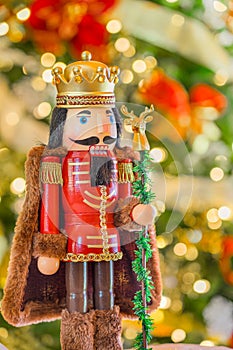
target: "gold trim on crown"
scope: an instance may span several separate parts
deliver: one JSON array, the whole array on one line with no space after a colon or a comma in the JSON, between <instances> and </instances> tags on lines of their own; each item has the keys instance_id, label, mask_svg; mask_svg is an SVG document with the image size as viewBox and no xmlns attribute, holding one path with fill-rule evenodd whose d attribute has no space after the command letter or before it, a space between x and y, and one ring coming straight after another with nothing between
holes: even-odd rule
<instances>
[{"instance_id":1,"label":"gold trim on crown","mask_svg":"<svg viewBox=\"0 0 233 350\"><path fill-rule=\"evenodd\" d=\"M118 76L120 71L117 66L109 67L101 62L91 60L91 55L88 51L84 51L82 54L83 61L79 61L69 64L64 70L60 67L55 67L52 71L53 79L53 83L56 87L58 92L57 97L57 107L72 108L76 108L86 106L115 106L115 99L114 92L115 84L119 81Z\"/></svg>"}]
</instances>

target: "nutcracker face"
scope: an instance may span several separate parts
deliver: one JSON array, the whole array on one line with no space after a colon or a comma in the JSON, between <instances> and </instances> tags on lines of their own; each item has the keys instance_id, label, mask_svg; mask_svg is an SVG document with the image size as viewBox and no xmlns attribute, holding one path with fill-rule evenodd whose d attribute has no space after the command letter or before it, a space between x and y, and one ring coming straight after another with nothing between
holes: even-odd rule
<instances>
[{"instance_id":1,"label":"nutcracker face","mask_svg":"<svg viewBox=\"0 0 233 350\"><path fill-rule=\"evenodd\" d=\"M102 108L98 107L94 108L84 107L86 108L68 109L67 112L67 116L66 121L64 126L63 139L63 145L69 150L88 150L91 145L103 145L108 146L111 151L114 148L117 140L117 130L115 117L111 108Z\"/></svg>"}]
</instances>

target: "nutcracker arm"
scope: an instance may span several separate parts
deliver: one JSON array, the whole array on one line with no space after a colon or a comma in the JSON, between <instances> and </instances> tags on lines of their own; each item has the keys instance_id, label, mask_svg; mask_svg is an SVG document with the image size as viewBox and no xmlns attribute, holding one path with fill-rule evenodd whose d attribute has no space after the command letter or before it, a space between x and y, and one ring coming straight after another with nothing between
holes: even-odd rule
<instances>
[{"instance_id":1,"label":"nutcracker arm","mask_svg":"<svg viewBox=\"0 0 233 350\"><path fill-rule=\"evenodd\" d=\"M62 184L62 176L60 158L56 156L46 156L42 158L40 170L41 199L40 212L40 233L36 234L34 238L34 246L33 255L38 258L38 268L41 273L48 275L56 273L59 268L60 263L60 259L64 257L66 253L66 238L59 232L59 218L60 188Z\"/></svg>"}]
</instances>

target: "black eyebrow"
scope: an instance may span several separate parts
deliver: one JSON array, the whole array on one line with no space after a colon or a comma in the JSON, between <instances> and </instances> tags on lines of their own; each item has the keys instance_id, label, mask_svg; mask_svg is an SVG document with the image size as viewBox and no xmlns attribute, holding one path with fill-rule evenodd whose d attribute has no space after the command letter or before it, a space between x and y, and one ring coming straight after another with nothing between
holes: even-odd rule
<instances>
[{"instance_id":1,"label":"black eyebrow","mask_svg":"<svg viewBox=\"0 0 233 350\"><path fill-rule=\"evenodd\" d=\"M114 113L110 110L106 110L106 114L112 114Z\"/></svg>"},{"instance_id":2,"label":"black eyebrow","mask_svg":"<svg viewBox=\"0 0 233 350\"><path fill-rule=\"evenodd\" d=\"M86 114L91 115L91 111L88 110L84 110L76 114L77 115Z\"/></svg>"}]
</instances>

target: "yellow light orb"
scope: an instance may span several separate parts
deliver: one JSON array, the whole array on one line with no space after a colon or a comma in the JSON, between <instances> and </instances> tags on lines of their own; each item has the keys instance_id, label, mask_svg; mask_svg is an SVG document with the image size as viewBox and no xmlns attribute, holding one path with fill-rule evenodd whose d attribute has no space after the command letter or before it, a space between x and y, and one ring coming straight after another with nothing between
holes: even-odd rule
<instances>
[{"instance_id":1,"label":"yellow light orb","mask_svg":"<svg viewBox=\"0 0 233 350\"><path fill-rule=\"evenodd\" d=\"M169 297L163 296L162 296L160 304L160 307L158 308L163 309L169 309L171 305L171 299Z\"/></svg>"},{"instance_id":2,"label":"yellow light orb","mask_svg":"<svg viewBox=\"0 0 233 350\"><path fill-rule=\"evenodd\" d=\"M217 167L214 167L210 172L210 177L213 181L217 182L222 180L224 176L224 172L221 168Z\"/></svg>"},{"instance_id":3,"label":"yellow light orb","mask_svg":"<svg viewBox=\"0 0 233 350\"><path fill-rule=\"evenodd\" d=\"M208 222L208 226L211 230L215 230L219 229L222 225L222 220L219 219L217 222Z\"/></svg>"},{"instance_id":4,"label":"yellow light orb","mask_svg":"<svg viewBox=\"0 0 233 350\"><path fill-rule=\"evenodd\" d=\"M120 78L121 76L121 80L124 84L128 84L132 82L134 77L134 76L131 70L125 69L121 72Z\"/></svg>"},{"instance_id":5,"label":"yellow light orb","mask_svg":"<svg viewBox=\"0 0 233 350\"><path fill-rule=\"evenodd\" d=\"M169 3L174 3L178 1L179 0L165 0Z\"/></svg>"},{"instance_id":6,"label":"yellow light orb","mask_svg":"<svg viewBox=\"0 0 233 350\"><path fill-rule=\"evenodd\" d=\"M129 58L134 56L136 52L136 50L134 46L132 45L130 45L129 49L124 52L123 53L124 56Z\"/></svg>"},{"instance_id":7,"label":"yellow light orb","mask_svg":"<svg viewBox=\"0 0 233 350\"><path fill-rule=\"evenodd\" d=\"M115 47L117 51L122 52L122 53L126 51L130 48L130 41L126 38L122 37L118 39L117 39L115 43Z\"/></svg>"},{"instance_id":8,"label":"yellow light orb","mask_svg":"<svg viewBox=\"0 0 233 350\"><path fill-rule=\"evenodd\" d=\"M219 220L218 211L216 208L213 208L209 210L208 211L206 215L208 221L212 223L214 223L218 221Z\"/></svg>"},{"instance_id":9,"label":"yellow light orb","mask_svg":"<svg viewBox=\"0 0 233 350\"><path fill-rule=\"evenodd\" d=\"M57 67L60 67L64 72L65 67L66 69L66 64L63 62L56 62L53 67L53 69Z\"/></svg>"},{"instance_id":10,"label":"yellow light orb","mask_svg":"<svg viewBox=\"0 0 233 350\"><path fill-rule=\"evenodd\" d=\"M218 215L220 219L225 220L229 220L231 218L232 214L232 212L230 208L226 206L223 206L219 208L218 211Z\"/></svg>"},{"instance_id":11,"label":"yellow light orb","mask_svg":"<svg viewBox=\"0 0 233 350\"><path fill-rule=\"evenodd\" d=\"M52 76L51 69L46 69L42 74L42 76L43 80L47 83L51 83L53 78Z\"/></svg>"},{"instance_id":12,"label":"yellow light orb","mask_svg":"<svg viewBox=\"0 0 233 350\"><path fill-rule=\"evenodd\" d=\"M15 194L20 194L24 192L25 191L25 187L26 183L24 178L19 177L15 179L11 182L10 187L11 192Z\"/></svg>"},{"instance_id":13,"label":"yellow light orb","mask_svg":"<svg viewBox=\"0 0 233 350\"><path fill-rule=\"evenodd\" d=\"M200 279L202 280L198 280L194 283L193 288L194 291L199 294L203 294L207 293L210 289L211 286L209 281L204 279Z\"/></svg>"},{"instance_id":14,"label":"yellow light orb","mask_svg":"<svg viewBox=\"0 0 233 350\"><path fill-rule=\"evenodd\" d=\"M189 261L193 261L197 259L198 255L198 249L194 246L190 247L188 247L187 252L185 255L185 258Z\"/></svg>"},{"instance_id":15,"label":"yellow light orb","mask_svg":"<svg viewBox=\"0 0 233 350\"><path fill-rule=\"evenodd\" d=\"M213 81L214 79L214 83L218 86L224 86L227 82L229 78L229 75L225 70L221 69L217 71L215 75Z\"/></svg>"},{"instance_id":16,"label":"yellow light orb","mask_svg":"<svg viewBox=\"0 0 233 350\"><path fill-rule=\"evenodd\" d=\"M8 330L5 328L1 327L0 330L0 337L4 338L5 340L8 336Z\"/></svg>"},{"instance_id":17,"label":"yellow light orb","mask_svg":"<svg viewBox=\"0 0 233 350\"><path fill-rule=\"evenodd\" d=\"M37 108L37 112L40 118L43 118L49 115L51 111L51 105L47 102L43 102L39 104Z\"/></svg>"},{"instance_id":18,"label":"yellow light orb","mask_svg":"<svg viewBox=\"0 0 233 350\"><path fill-rule=\"evenodd\" d=\"M216 11L221 13L226 11L227 10L227 6L221 2L216 0L213 2L213 6Z\"/></svg>"},{"instance_id":19,"label":"yellow light orb","mask_svg":"<svg viewBox=\"0 0 233 350\"><path fill-rule=\"evenodd\" d=\"M25 7L27 8L21 9L21 10L17 12L16 16L18 19L18 20L22 21L26 21L30 16L31 12L29 8Z\"/></svg>"},{"instance_id":20,"label":"yellow light orb","mask_svg":"<svg viewBox=\"0 0 233 350\"><path fill-rule=\"evenodd\" d=\"M182 278L184 283L187 284L193 284L195 280L195 274L191 272L188 272L184 273L184 274Z\"/></svg>"},{"instance_id":21,"label":"yellow light orb","mask_svg":"<svg viewBox=\"0 0 233 350\"><path fill-rule=\"evenodd\" d=\"M179 27L183 26L185 22L185 20L184 16L183 16L179 14L174 14L171 19L171 22L174 26Z\"/></svg>"},{"instance_id":22,"label":"yellow light orb","mask_svg":"<svg viewBox=\"0 0 233 350\"><path fill-rule=\"evenodd\" d=\"M172 301L171 310L176 313L180 313L181 312L183 308L183 304L181 300L177 299Z\"/></svg>"},{"instance_id":23,"label":"yellow light orb","mask_svg":"<svg viewBox=\"0 0 233 350\"><path fill-rule=\"evenodd\" d=\"M156 58L152 56L149 56L145 57L145 62L147 66L148 69L152 69L157 66L158 62Z\"/></svg>"},{"instance_id":24,"label":"yellow light orb","mask_svg":"<svg viewBox=\"0 0 233 350\"><path fill-rule=\"evenodd\" d=\"M167 245L166 241L165 241L164 237L160 236L158 236L157 239L157 247L160 249L162 249L166 247Z\"/></svg>"},{"instance_id":25,"label":"yellow light orb","mask_svg":"<svg viewBox=\"0 0 233 350\"><path fill-rule=\"evenodd\" d=\"M146 71L147 67L147 66L145 62L146 61L140 60L135 60L132 65L133 70L137 73L142 73Z\"/></svg>"},{"instance_id":26,"label":"yellow light orb","mask_svg":"<svg viewBox=\"0 0 233 350\"><path fill-rule=\"evenodd\" d=\"M172 332L171 337L171 338L174 343L178 343L183 341L186 337L186 332L182 329L176 329Z\"/></svg>"},{"instance_id":27,"label":"yellow light orb","mask_svg":"<svg viewBox=\"0 0 233 350\"><path fill-rule=\"evenodd\" d=\"M40 77L39 76L32 78L31 83L32 86L35 91L42 91L46 88L46 84L44 80Z\"/></svg>"},{"instance_id":28,"label":"yellow light orb","mask_svg":"<svg viewBox=\"0 0 233 350\"><path fill-rule=\"evenodd\" d=\"M203 340L200 344L201 346L205 346L210 347L215 346L215 343L213 341L207 340Z\"/></svg>"},{"instance_id":29,"label":"yellow light orb","mask_svg":"<svg viewBox=\"0 0 233 350\"><path fill-rule=\"evenodd\" d=\"M151 161L155 163L160 163L167 159L167 153L165 149L164 148L156 147L157 148L153 148L150 152Z\"/></svg>"},{"instance_id":30,"label":"yellow light orb","mask_svg":"<svg viewBox=\"0 0 233 350\"><path fill-rule=\"evenodd\" d=\"M187 246L183 243L178 243L174 246L173 250L175 254L175 255L180 256L180 257L185 255L187 252Z\"/></svg>"},{"instance_id":31,"label":"yellow light orb","mask_svg":"<svg viewBox=\"0 0 233 350\"><path fill-rule=\"evenodd\" d=\"M55 55L49 52L44 53L41 57L41 62L42 66L47 67L51 67L55 64L56 60L56 59Z\"/></svg>"},{"instance_id":32,"label":"yellow light orb","mask_svg":"<svg viewBox=\"0 0 233 350\"><path fill-rule=\"evenodd\" d=\"M15 112L11 112L7 114L6 117L6 123L11 126L14 126L18 124L20 119L19 115Z\"/></svg>"},{"instance_id":33,"label":"yellow light orb","mask_svg":"<svg viewBox=\"0 0 233 350\"><path fill-rule=\"evenodd\" d=\"M125 338L131 340L132 340L136 338L138 332L137 329L133 328L127 328L124 333Z\"/></svg>"},{"instance_id":34,"label":"yellow light orb","mask_svg":"<svg viewBox=\"0 0 233 350\"><path fill-rule=\"evenodd\" d=\"M3 36L7 34L9 30L9 26L8 23L4 22L1 22L0 25L0 36Z\"/></svg>"},{"instance_id":35,"label":"yellow light orb","mask_svg":"<svg viewBox=\"0 0 233 350\"><path fill-rule=\"evenodd\" d=\"M109 33L114 34L120 32L122 28L122 23L118 20L115 19L111 20L107 23L106 28Z\"/></svg>"}]
</instances>

